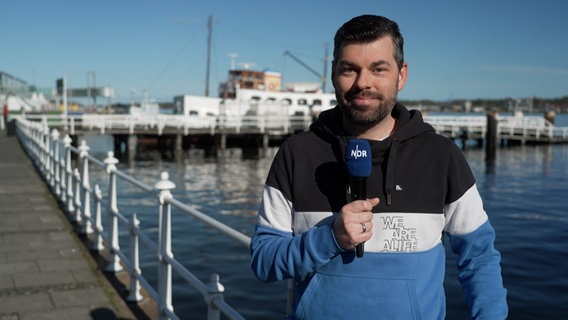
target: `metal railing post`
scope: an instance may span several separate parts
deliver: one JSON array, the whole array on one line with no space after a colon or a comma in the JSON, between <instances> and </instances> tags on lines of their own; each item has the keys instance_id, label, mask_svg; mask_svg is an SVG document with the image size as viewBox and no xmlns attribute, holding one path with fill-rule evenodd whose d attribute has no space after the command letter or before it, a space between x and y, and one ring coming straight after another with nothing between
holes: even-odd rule
<instances>
[{"instance_id":1,"label":"metal railing post","mask_svg":"<svg viewBox=\"0 0 568 320\"><path fill-rule=\"evenodd\" d=\"M104 250L103 239L103 228L101 220L101 211L102 193L100 188L98 184L95 187L94 192L95 214L95 239L92 246L92 250L99 251Z\"/></svg>"},{"instance_id":2,"label":"metal railing post","mask_svg":"<svg viewBox=\"0 0 568 320\"><path fill-rule=\"evenodd\" d=\"M208 309L207 320L219 320L221 315L220 311L213 303L214 300L224 300L223 295L224 290L224 286L219 282L220 278L217 273L213 273L210 277L210 281L207 285L207 295L205 299L208 305Z\"/></svg>"},{"instance_id":3,"label":"metal railing post","mask_svg":"<svg viewBox=\"0 0 568 320\"><path fill-rule=\"evenodd\" d=\"M140 292L141 287L140 282L138 279L138 275L141 275L141 270L139 266L139 239L137 231L138 231L140 222L137 218L136 213L133 213L129 222L130 248L130 260L132 265L129 273L130 275L130 282L129 295L126 299L131 302L136 302L141 301L143 297Z\"/></svg>"},{"instance_id":4,"label":"metal railing post","mask_svg":"<svg viewBox=\"0 0 568 320\"><path fill-rule=\"evenodd\" d=\"M109 223L110 252L111 254L109 263L105 271L116 272L123 270L118 253L120 250L118 234L118 220L117 216L118 212L117 203L116 176L115 172L117 163L120 162L114 156L114 152L109 151L104 162L107 165L106 170L109 175L108 207Z\"/></svg>"},{"instance_id":5,"label":"metal railing post","mask_svg":"<svg viewBox=\"0 0 568 320\"><path fill-rule=\"evenodd\" d=\"M38 135L39 156L40 170L42 173L45 178L45 150L46 152L45 143L45 130L43 124L39 124L37 129Z\"/></svg>"},{"instance_id":6,"label":"metal railing post","mask_svg":"<svg viewBox=\"0 0 568 320\"><path fill-rule=\"evenodd\" d=\"M166 257L174 258L171 249L171 205L164 200L172 197L170 190L175 188L175 184L169 180L169 174L166 172L162 172L160 181L155 184L155 188L159 191L158 198L160 204L159 215L160 222L159 227L159 264L158 271L159 275L158 280L158 293L159 299L158 303L159 315L160 320L165 320L169 319L166 310L173 312L172 299L171 293L172 289L171 283L172 279L172 266L166 261Z\"/></svg>"},{"instance_id":7,"label":"metal railing post","mask_svg":"<svg viewBox=\"0 0 568 320\"><path fill-rule=\"evenodd\" d=\"M42 141L41 140L43 150L42 151L42 157L41 159L43 175L48 183L49 185L50 175L50 166L49 164L50 160L49 156L50 152L49 132L49 128L46 123L41 131Z\"/></svg>"},{"instance_id":8,"label":"metal railing post","mask_svg":"<svg viewBox=\"0 0 568 320\"><path fill-rule=\"evenodd\" d=\"M60 191L59 188L59 154L58 156L59 150L59 144L58 140L59 136L59 133L57 129L53 129L51 135L51 141L52 145L51 154L52 158L51 167L51 185L54 190L56 195L59 196Z\"/></svg>"},{"instance_id":9,"label":"metal railing post","mask_svg":"<svg viewBox=\"0 0 568 320\"><path fill-rule=\"evenodd\" d=\"M75 134L75 117L69 117L70 132L71 134Z\"/></svg>"},{"instance_id":10,"label":"metal railing post","mask_svg":"<svg viewBox=\"0 0 568 320\"><path fill-rule=\"evenodd\" d=\"M84 219L84 224L82 232L85 234L89 234L93 233L93 230L91 220L91 204L90 197L91 193L89 171L88 164L88 152L90 148L87 146L85 140L82 140L79 150L80 151L79 156L81 160L81 177L82 189L83 193L82 212Z\"/></svg>"},{"instance_id":11,"label":"metal railing post","mask_svg":"<svg viewBox=\"0 0 568 320\"><path fill-rule=\"evenodd\" d=\"M21 127L20 129L20 137L26 141L24 147L27 152L30 156L33 163L37 164L37 152L36 139L35 124L29 124L23 127L23 123L19 121L17 126Z\"/></svg>"},{"instance_id":12,"label":"metal railing post","mask_svg":"<svg viewBox=\"0 0 568 320\"><path fill-rule=\"evenodd\" d=\"M82 212L81 207L82 209L81 196L81 187L80 174L78 168L75 168L73 172L73 181L76 183L74 184L75 190L74 205L75 211L73 217L72 215L72 220L80 224L83 222L82 219Z\"/></svg>"},{"instance_id":13,"label":"metal railing post","mask_svg":"<svg viewBox=\"0 0 568 320\"><path fill-rule=\"evenodd\" d=\"M59 189L58 198L61 203L65 205L66 203L66 186L65 165L65 159L63 154L59 158Z\"/></svg>"},{"instance_id":14,"label":"metal railing post","mask_svg":"<svg viewBox=\"0 0 568 320\"><path fill-rule=\"evenodd\" d=\"M33 145L34 161L41 171L41 164L40 159L41 151L42 145L41 147L40 140L41 134L39 129L41 124L37 123L32 127L30 127L30 134L32 139Z\"/></svg>"},{"instance_id":15,"label":"metal railing post","mask_svg":"<svg viewBox=\"0 0 568 320\"><path fill-rule=\"evenodd\" d=\"M65 170L67 181L65 185L66 191L66 199L62 199L67 205L67 212L69 215L73 215L75 208L73 204L73 174L71 162L71 144L72 140L69 135L65 135L64 139L63 139L65 151Z\"/></svg>"}]
</instances>

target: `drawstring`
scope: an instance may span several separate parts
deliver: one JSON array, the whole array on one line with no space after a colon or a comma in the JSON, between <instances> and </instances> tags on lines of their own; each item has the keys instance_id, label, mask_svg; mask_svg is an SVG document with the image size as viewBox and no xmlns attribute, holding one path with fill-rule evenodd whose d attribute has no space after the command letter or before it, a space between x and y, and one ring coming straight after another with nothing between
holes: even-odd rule
<instances>
[{"instance_id":1,"label":"drawstring","mask_svg":"<svg viewBox=\"0 0 568 320\"><path fill-rule=\"evenodd\" d=\"M397 156L399 143L398 138L394 137L392 140L389 152L388 160L386 170L385 186L387 206L392 206L392 198L393 186L395 185L394 181L394 177L396 162L396 158Z\"/></svg>"}]
</instances>

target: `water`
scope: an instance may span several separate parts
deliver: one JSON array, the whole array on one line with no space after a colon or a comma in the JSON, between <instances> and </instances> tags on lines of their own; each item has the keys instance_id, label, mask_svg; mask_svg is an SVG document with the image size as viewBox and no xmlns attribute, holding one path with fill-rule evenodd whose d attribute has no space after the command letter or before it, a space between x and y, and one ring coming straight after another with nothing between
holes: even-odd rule
<instances>
[{"instance_id":1,"label":"water","mask_svg":"<svg viewBox=\"0 0 568 320\"><path fill-rule=\"evenodd\" d=\"M510 319L555 319L568 317L568 279L565 274L568 269L568 251L564 244L568 242L567 192L568 188L568 145L545 145L502 149L498 151L495 167L485 166L483 151L471 151L466 153L474 171L481 194L485 202L485 208L497 233L496 246L501 252L504 283L508 291L508 298L510 309ZM447 264L449 285L447 291L450 298L459 293L459 286L455 281L455 273L452 262ZM466 316L460 301L455 299L449 303L449 319L462 319Z\"/></svg>"},{"instance_id":2,"label":"water","mask_svg":"<svg viewBox=\"0 0 568 320\"><path fill-rule=\"evenodd\" d=\"M498 150L495 164L486 165L483 149L471 149L465 152L474 173L490 219L497 232L496 246L501 253L504 284L508 291L509 319L549 319L568 318L568 250L565 246L568 242L568 145L513 146ZM150 185L156 182L161 171L168 171L176 187L172 193L178 199L248 235L252 232L264 182L272 157L257 160L243 159L236 153L222 160L206 159L194 153L181 164L157 161L136 163L130 166L120 165L121 169ZM211 272L219 273L226 290L225 299L248 319L280 319L284 317L286 302L286 283L263 284L256 280L250 271L248 248L237 245L196 221L174 210L172 228L173 254L203 281L207 281ZM124 216L136 211L144 229L150 230L150 236L157 240L158 212L153 199L149 199L133 187L119 181L119 209ZM204 299L174 274L173 304L176 312L182 319L205 319ZM448 251L446 284L448 319L466 319L468 312L456 277L454 255ZM157 268L151 252L142 249L142 272L155 283ZM556 120L558 126L568 126L568 115L559 115ZM97 143L111 146L102 137L88 143L95 152ZM121 235L122 248L128 252L127 238ZM99 179L104 179L104 175L100 173Z\"/></svg>"}]
</instances>

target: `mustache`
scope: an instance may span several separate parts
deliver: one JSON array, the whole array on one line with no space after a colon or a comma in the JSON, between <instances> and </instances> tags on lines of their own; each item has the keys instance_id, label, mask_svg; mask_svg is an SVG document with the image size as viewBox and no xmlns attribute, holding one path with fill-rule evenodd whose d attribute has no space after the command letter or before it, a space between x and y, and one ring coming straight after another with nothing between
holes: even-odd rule
<instances>
[{"instance_id":1,"label":"mustache","mask_svg":"<svg viewBox=\"0 0 568 320\"><path fill-rule=\"evenodd\" d=\"M384 95L378 92L370 90L352 90L347 94L348 98L352 99L361 98L365 98L380 99L380 100L384 99Z\"/></svg>"}]
</instances>

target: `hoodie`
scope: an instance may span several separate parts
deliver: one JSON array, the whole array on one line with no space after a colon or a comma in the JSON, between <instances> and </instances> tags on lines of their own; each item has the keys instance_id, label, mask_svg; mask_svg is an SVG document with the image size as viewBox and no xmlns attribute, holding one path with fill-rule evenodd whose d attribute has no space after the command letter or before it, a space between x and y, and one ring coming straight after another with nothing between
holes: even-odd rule
<instances>
[{"instance_id":1,"label":"hoodie","mask_svg":"<svg viewBox=\"0 0 568 320\"><path fill-rule=\"evenodd\" d=\"M341 129L342 113L338 107L322 113L308 131L292 136L284 142L274 159L267 178L258 214L258 220L251 242L251 265L254 273L261 281L268 282L294 278L294 299L290 319L445 319L445 296L443 286L445 271L445 251L442 239L447 234L452 250L458 255L458 276L474 319L505 319L507 314L506 292L502 284L499 253L493 246L495 234L486 214L471 171L462 153L452 141L435 133L434 129L423 120L419 111L409 110L397 103L391 113L398 122L398 129L389 137L381 141L370 141L372 160L371 173L367 180L367 198L379 197L381 201L373 210L373 236L365 245L365 256L357 259L353 250L343 250L336 242L332 228L334 217L347 202L348 179L343 156L350 137Z\"/></svg>"}]
</instances>

